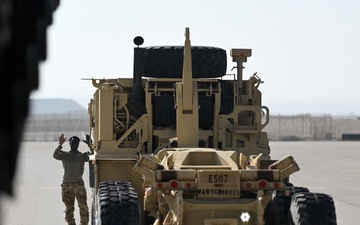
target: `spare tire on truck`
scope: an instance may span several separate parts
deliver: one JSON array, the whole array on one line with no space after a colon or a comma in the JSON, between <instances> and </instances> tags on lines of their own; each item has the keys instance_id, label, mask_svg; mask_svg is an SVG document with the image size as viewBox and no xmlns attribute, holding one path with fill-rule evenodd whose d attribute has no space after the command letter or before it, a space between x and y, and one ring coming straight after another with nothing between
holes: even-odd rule
<instances>
[{"instance_id":1,"label":"spare tire on truck","mask_svg":"<svg viewBox=\"0 0 360 225\"><path fill-rule=\"evenodd\" d=\"M138 198L137 194L131 186L131 182L117 181L109 181L105 182L99 182L98 199L98 208L97 212L95 216L95 225L141 225L141 219L140 206L138 202Z\"/></svg>"},{"instance_id":2,"label":"spare tire on truck","mask_svg":"<svg viewBox=\"0 0 360 225\"><path fill-rule=\"evenodd\" d=\"M151 47L145 47L143 57L143 77L169 78L182 78L183 66L184 46L153 46ZM224 76L226 72L227 62L226 51L223 49L215 47L197 46L192 46L192 60L193 78L212 78Z\"/></svg>"}]
</instances>

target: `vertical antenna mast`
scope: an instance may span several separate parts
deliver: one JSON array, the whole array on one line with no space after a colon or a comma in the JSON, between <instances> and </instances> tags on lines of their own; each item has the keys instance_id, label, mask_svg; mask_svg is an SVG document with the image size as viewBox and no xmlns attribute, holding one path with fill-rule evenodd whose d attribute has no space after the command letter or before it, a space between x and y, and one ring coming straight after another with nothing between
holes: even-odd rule
<instances>
[{"instance_id":1,"label":"vertical antenna mast","mask_svg":"<svg viewBox=\"0 0 360 225\"><path fill-rule=\"evenodd\" d=\"M182 82L176 82L176 98L177 120L177 129L178 147L193 147L198 146L199 139L198 116L198 98L197 85L193 82L192 71L192 63L190 36L189 32L189 28L185 28L185 35L184 58L183 69Z\"/></svg>"}]
</instances>

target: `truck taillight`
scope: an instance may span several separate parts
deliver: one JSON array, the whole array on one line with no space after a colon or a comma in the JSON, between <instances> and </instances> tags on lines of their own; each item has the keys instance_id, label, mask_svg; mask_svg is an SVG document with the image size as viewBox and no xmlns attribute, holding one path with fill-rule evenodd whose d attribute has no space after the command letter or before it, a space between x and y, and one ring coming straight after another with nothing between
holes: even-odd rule
<instances>
[{"instance_id":1,"label":"truck taillight","mask_svg":"<svg viewBox=\"0 0 360 225\"><path fill-rule=\"evenodd\" d=\"M255 186L253 182L244 182L242 186L244 189L251 189L255 188Z\"/></svg>"},{"instance_id":2,"label":"truck taillight","mask_svg":"<svg viewBox=\"0 0 360 225\"><path fill-rule=\"evenodd\" d=\"M264 189L268 190L275 189L281 189L285 187L284 183L280 182L269 182L265 180L261 179L263 180L255 181L243 181L241 185L242 189L247 190L251 190Z\"/></svg>"},{"instance_id":3,"label":"truck taillight","mask_svg":"<svg viewBox=\"0 0 360 225\"><path fill-rule=\"evenodd\" d=\"M273 186L276 190L277 189L280 187L280 184L278 183L274 183Z\"/></svg>"},{"instance_id":4,"label":"truck taillight","mask_svg":"<svg viewBox=\"0 0 360 225\"><path fill-rule=\"evenodd\" d=\"M171 180L170 183L170 187L174 189L178 187L178 181L176 180Z\"/></svg>"},{"instance_id":5,"label":"truck taillight","mask_svg":"<svg viewBox=\"0 0 360 225\"><path fill-rule=\"evenodd\" d=\"M153 184L153 187L157 189L170 189L170 190L174 189L178 190L187 189L192 189L195 187L195 183L190 181L191 182L187 181L186 182L175 180L171 180L168 182L157 182Z\"/></svg>"},{"instance_id":6,"label":"truck taillight","mask_svg":"<svg viewBox=\"0 0 360 225\"><path fill-rule=\"evenodd\" d=\"M259 187L263 189L264 187L265 189L267 185L267 181L265 180L259 180L258 185L259 183Z\"/></svg>"}]
</instances>

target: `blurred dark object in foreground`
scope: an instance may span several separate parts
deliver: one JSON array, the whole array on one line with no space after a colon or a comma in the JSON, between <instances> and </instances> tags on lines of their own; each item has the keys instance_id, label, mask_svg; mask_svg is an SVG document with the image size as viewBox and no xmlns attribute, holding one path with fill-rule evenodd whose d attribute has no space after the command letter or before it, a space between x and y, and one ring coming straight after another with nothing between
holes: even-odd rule
<instances>
[{"instance_id":1,"label":"blurred dark object in foreground","mask_svg":"<svg viewBox=\"0 0 360 225\"><path fill-rule=\"evenodd\" d=\"M5 192L13 196L13 183L19 150L22 138L23 128L27 118L29 109L29 99L30 93L38 88L39 78L39 63L46 60L47 46L47 27L53 23L53 14L59 5L60 0L0 0L0 73L1 85L0 92L2 121L0 124L0 141L1 145L0 154L0 192Z\"/></svg>"}]
</instances>

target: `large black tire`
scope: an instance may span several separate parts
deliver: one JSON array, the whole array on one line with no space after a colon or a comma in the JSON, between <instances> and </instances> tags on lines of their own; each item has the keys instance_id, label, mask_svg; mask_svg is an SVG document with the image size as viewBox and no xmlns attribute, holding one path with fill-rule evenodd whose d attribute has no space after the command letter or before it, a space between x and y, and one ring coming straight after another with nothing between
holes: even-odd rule
<instances>
[{"instance_id":1,"label":"large black tire","mask_svg":"<svg viewBox=\"0 0 360 225\"><path fill-rule=\"evenodd\" d=\"M292 196L290 208L291 217L293 225L337 225L336 218L335 207L334 202L331 196L326 194L318 193L313 193L309 192L307 193L297 193Z\"/></svg>"},{"instance_id":2,"label":"large black tire","mask_svg":"<svg viewBox=\"0 0 360 225\"><path fill-rule=\"evenodd\" d=\"M264 218L265 222L265 225L288 225L291 220L290 215L290 209L291 197L293 195L297 193L305 193L309 192L309 189L304 187L294 186L292 184L288 184L290 185L286 187L286 190L291 191L291 196L290 196L285 196L284 192L278 192L278 191L273 193L272 199L267 207L266 206Z\"/></svg>"},{"instance_id":3,"label":"large black tire","mask_svg":"<svg viewBox=\"0 0 360 225\"><path fill-rule=\"evenodd\" d=\"M297 186L293 186L291 187L292 191L292 195L296 194L297 193L306 193L310 192L308 188L304 187Z\"/></svg>"},{"instance_id":4,"label":"large black tire","mask_svg":"<svg viewBox=\"0 0 360 225\"><path fill-rule=\"evenodd\" d=\"M184 46L155 46L153 47L145 47L143 57L143 76L147 77L168 78L181 78L183 70L183 60ZM223 49L214 47L192 46L192 66L193 78L213 78L225 75L227 66L227 62L226 51Z\"/></svg>"},{"instance_id":5,"label":"large black tire","mask_svg":"<svg viewBox=\"0 0 360 225\"><path fill-rule=\"evenodd\" d=\"M267 207L266 206L264 218L265 222L265 225L288 225L288 217L290 205L290 199L287 195L286 197L283 192L275 192L273 195L272 199Z\"/></svg>"},{"instance_id":6,"label":"large black tire","mask_svg":"<svg viewBox=\"0 0 360 225\"><path fill-rule=\"evenodd\" d=\"M138 202L138 198L137 194L131 186L131 183L127 182L111 181L106 182L100 182L99 186L98 195L99 200L97 216L98 224L105 225L141 225L141 218L140 207Z\"/></svg>"}]
</instances>

